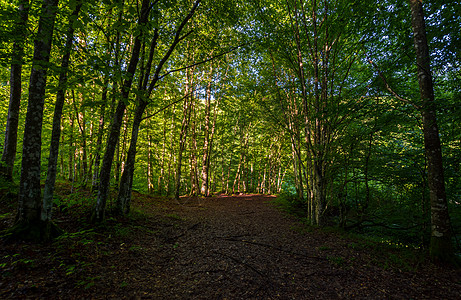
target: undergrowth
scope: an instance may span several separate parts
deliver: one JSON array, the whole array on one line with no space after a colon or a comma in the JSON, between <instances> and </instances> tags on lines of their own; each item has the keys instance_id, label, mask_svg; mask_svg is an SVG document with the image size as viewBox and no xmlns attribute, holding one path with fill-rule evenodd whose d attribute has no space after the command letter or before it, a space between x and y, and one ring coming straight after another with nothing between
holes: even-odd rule
<instances>
[{"instance_id":1,"label":"undergrowth","mask_svg":"<svg viewBox=\"0 0 461 300\"><path fill-rule=\"evenodd\" d=\"M347 241L347 247L357 250L365 251L371 255L372 259L371 263L379 266L385 269L392 269L408 271L413 271L422 265L428 262L429 258L427 249L412 243L406 243L400 230L397 235L391 236L386 230L386 235L381 235L379 230L365 232L355 231L347 231L337 226L329 226L321 229L324 233L332 233L340 236ZM307 203L298 199L295 195L289 193L281 192L272 202L281 210L297 218L303 224L302 227L298 226L292 230L307 234L313 230L315 226L310 225L310 220L306 217ZM343 265L343 261L335 257L328 257L328 260L338 266Z\"/></svg>"}]
</instances>

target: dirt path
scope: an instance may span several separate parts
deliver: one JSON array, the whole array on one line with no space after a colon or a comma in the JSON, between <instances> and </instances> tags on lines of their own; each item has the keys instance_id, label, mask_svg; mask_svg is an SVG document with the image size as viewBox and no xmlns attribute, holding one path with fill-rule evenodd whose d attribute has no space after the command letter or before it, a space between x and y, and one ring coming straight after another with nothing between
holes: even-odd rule
<instances>
[{"instance_id":1,"label":"dirt path","mask_svg":"<svg viewBox=\"0 0 461 300\"><path fill-rule=\"evenodd\" d=\"M379 245L375 248L342 238L333 233L324 233L317 230L309 230L278 210L270 203L273 198L254 195L243 195L231 197L222 196L199 200L181 199L182 205L172 202L160 202L153 206L149 199L139 198L134 205L149 211L149 217L139 218L128 226L113 227L114 236L95 235L90 243L73 248L74 253L64 251L58 256L65 265L72 266L72 262L66 262L64 258L69 257L80 270L63 275L62 267L53 267L57 262L40 263L35 269L12 276L0 285L0 298L42 297L47 298L92 298L177 299L336 299L341 298L394 299L461 299L461 281L459 272L441 269L429 264L413 272L391 268L379 254ZM79 251L81 257L75 257L75 251ZM77 262L85 260L85 265Z\"/></svg>"}]
</instances>

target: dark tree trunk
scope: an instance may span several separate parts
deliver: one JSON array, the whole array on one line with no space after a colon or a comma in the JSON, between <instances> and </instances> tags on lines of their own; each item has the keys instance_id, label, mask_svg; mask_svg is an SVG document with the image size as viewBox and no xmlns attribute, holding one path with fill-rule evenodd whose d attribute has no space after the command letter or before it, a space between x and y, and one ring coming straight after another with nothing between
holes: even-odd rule
<instances>
[{"instance_id":1,"label":"dark tree trunk","mask_svg":"<svg viewBox=\"0 0 461 300\"><path fill-rule=\"evenodd\" d=\"M29 1L25 0L20 0L18 7L19 20L15 27L15 32L18 33L18 39L14 42L13 47L10 80L10 98L8 114L5 134L5 138L3 151L0 166L0 174L5 177L6 180L11 181L13 180L13 170L17 147L17 137L19 117L20 103L21 98L22 70L24 50L24 45L27 35L26 24L27 26L29 7Z\"/></svg>"},{"instance_id":2,"label":"dark tree trunk","mask_svg":"<svg viewBox=\"0 0 461 300\"><path fill-rule=\"evenodd\" d=\"M427 42L423 8L421 0L410 0L412 19L412 24L416 54L417 71L421 98L421 111L423 122L423 127L425 151L427 161L428 181L430 194L431 210L431 238L430 253L433 260L440 261L454 261L454 251L452 243L452 235L445 188L443 164L442 163L442 153L436 117L436 107L434 99L434 95L432 77L430 67L430 55Z\"/></svg>"},{"instance_id":3,"label":"dark tree trunk","mask_svg":"<svg viewBox=\"0 0 461 300\"><path fill-rule=\"evenodd\" d=\"M193 117L191 124L191 130L190 153L190 170L191 188L190 195L195 196L199 195L200 191L199 190L198 176L198 172L197 149L196 126L196 105L194 99L191 103L191 113Z\"/></svg>"},{"instance_id":4,"label":"dark tree trunk","mask_svg":"<svg viewBox=\"0 0 461 300\"><path fill-rule=\"evenodd\" d=\"M25 123L20 184L18 202L17 228L22 228L23 232L20 234L25 238L37 240L46 239L48 234L45 230L44 224L40 222L41 208L40 165L41 167L41 137L47 73L51 49L53 31L58 4L58 0L44 0L38 30L34 44L34 54L29 86L29 95L28 106Z\"/></svg>"},{"instance_id":5,"label":"dark tree trunk","mask_svg":"<svg viewBox=\"0 0 461 300\"><path fill-rule=\"evenodd\" d=\"M141 47L141 37L142 29L139 34L135 39L130 60L127 71L126 78L122 87L122 97L118 104L111 123L106 150L103 159L99 179L97 202L94 211L93 220L97 221L101 221L104 219L106 203L109 190L111 169L117 143L120 136L120 131L124 114L133 80L134 75L139 59ZM143 0L140 17L138 21L138 27L142 28L147 22L150 9L150 0Z\"/></svg>"},{"instance_id":6,"label":"dark tree trunk","mask_svg":"<svg viewBox=\"0 0 461 300\"><path fill-rule=\"evenodd\" d=\"M49 221L51 218L51 213L53 196L57 172L57 164L59 153L59 143L61 132L61 122L62 112L65 100L66 87L67 83L67 75L70 59L74 30L72 20L69 24L66 43L62 60L61 67L62 68L59 79L59 84L56 99L53 121L52 133L49 158L48 163L48 170L45 184L43 200L42 213L41 217L43 221ZM77 5L71 16L73 18L77 18L82 5L81 1L78 1Z\"/></svg>"},{"instance_id":7,"label":"dark tree trunk","mask_svg":"<svg viewBox=\"0 0 461 300\"><path fill-rule=\"evenodd\" d=\"M73 164L75 148L74 147L73 133L74 127L74 118L72 113L69 119L69 132L70 130L69 137L69 148L68 155L69 153L68 161L69 159L68 168L68 180L72 182L73 182L74 176L74 169Z\"/></svg>"},{"instance_id":8,"label":"dark tree trunk","mask_svg":"<svg viewBox=\"0 0 461 300\"><path fill-rule=\"evenodd\" d=\"M197 0L189 13L181 23L176 31L174 40L165 54L157 66L151 82L148 89L147 88L149 81L149 76L151 69L153 60L154 52L156 48L159 35L158 29L155 29L154 36L151 42L148 61L146 65L146 71L142 70L138 89L144 92L143 96L139 97L135 113L130 144L124 171L121 179L117 202L117 211L121 214L127 214L130 209L130 205L134 172L134 168L136 157L136 151L138 134L143 115L148 103L148 99L159 79L159 75L163 67L173 52L178 43L183 39L180 35L182 30L188 21L193 15L198 5L199 0Z\"/></svg>"},{"instance_id":9,"label":"dark tree trunk","mask_svg":"<svg viewBox=\"0 0 461 300\"><path fill-rule=\"evenodd\" d=\"M96 191L98 187L99 179L99 170L101 157L100 153L102 150L102 144L104 131L105 115L107 96L108 89L107 87L107 83L105 83L102 94L102 100L101 98L102 103L100 109L100 116L98 128L96 147L96 151L94 164L94 168L92 182L92 191Z\"/></svg>"},{"instance_id":10,"label":"dark tree trunk","mask_svg":"<svg viewBox=\"0 0 461 300\"><path fill-rule=\"evenodd\" d=\"M188 128L190 119L190 106L189 101L193 101L186 98L183 109L183 117L180 135L179 142L179 146L177 162L176 168L175 187L175 192L174 196L177 201L180 195L181 170L182 164L182 159L187 137ZM189 93L188 89L186 86L186 95Z\"/></svg>"},{"instance_id":11,"label":"dark tree trunk","mask_svg":"<svg viewBox=\"0 0 461 300\"><path fill-rule=\"evenodd\" d=\"M139 131L140 125L142 120L142 116L146 107L148 103L146 101L142 101L138 105L135 112L131 136L130 145L128 152L126 161L123 172L121 177L119 189L116 206L117 213L122 214L127 214L130 209L130 204L132 188L136 154L136 150Z\"/></svg>"},{"instance_id":12,"label":"dark tree trunk","mask_svg":"<svg viewBox=\"0 0 461 300\"><path fill-rule=\"evenodd\" d=\"M203 156L202 160L201 181L202 179L200 194L204 196L208 196L209 159L210 149L209 150L210 140L210 124L211 102L211 92L212 84L213 66L210 69L210 75L209 82L207 86L205 109L205 124L204 133Z\"/></svg>"}]
</instances>

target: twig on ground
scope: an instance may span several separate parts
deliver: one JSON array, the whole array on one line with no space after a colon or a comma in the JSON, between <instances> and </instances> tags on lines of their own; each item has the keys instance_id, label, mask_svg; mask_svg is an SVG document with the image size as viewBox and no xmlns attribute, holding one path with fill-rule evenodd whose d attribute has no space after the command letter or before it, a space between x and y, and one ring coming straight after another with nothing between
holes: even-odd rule
<instances>
[{"instance_id":1,"label":"twig on ground","mask_svg":"<svg viewBox=\"0 0 461 300\"><path fill-rule=\"evenodd\" d=\"M224 253L218 251L214 251L215 253L223 256L230 259L235 262L244 266L250 269L259 275L266 281L268 281L267 278L267 276L249 264L246 263L231 256Z\"/></svg>"}]
</instances>

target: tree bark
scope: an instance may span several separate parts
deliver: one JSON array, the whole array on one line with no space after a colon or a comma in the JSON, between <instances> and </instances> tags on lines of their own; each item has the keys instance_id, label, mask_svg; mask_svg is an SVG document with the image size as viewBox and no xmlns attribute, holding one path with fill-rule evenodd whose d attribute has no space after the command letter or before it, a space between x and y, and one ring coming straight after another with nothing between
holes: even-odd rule
<instances>
[{"instance_id":1,"label":"tree bark","mask_svg":"<svg viewBox=\"0 0 461 300\"><path fill-rule=\"evenodd\" d=\"M191 114L192 118L191 125L190 153L190 173L191 187L190 196L196 196L200 194L199 188L198 177L198 172L197 149L196 126L196 103L194 98L192 98L191 107Z\"/></svg>"},{"instance_id":2,"label":"tree bark","mask_svg":"<svg viewBox=\"0 0 461 300\"><path fill-rule=\"evenodd\" d=\"M29 9L29 0L20 0L18 7L19 20L15 27L15 31L18 35L18 39L14 42L13 47L11 68L10 77L10 98L7 121L5 133L5 138L3 151L0 166L0 173L8 181L13 181L13 170L17 147L17 138L19 118L21 94L22 76L21 78L24 52L24 45L27 35L26 25L27 25Z\"/></svg>"},{"instance_id":3,"label":"tree bark","mask_svg":"<svg viewBox=\"0 0 461 300\"><path fill-rule=\"evenodd\" d=\"M140 125L144 111L148 103L146 101L142 101L137 107L135 112L132 131L131 136L130 145L127 156L126 162L124 166L124 170L121 177L119 189L116 206L117 213L121 215L124 214L128 214L130 210L130 204L132 188L136 154L136 150L139 131Z\"/></svg>"},{"instance_id":4,"label":"tree bark","mask_svg":"<svg viewBox=\"0 0 461 300\"><path fill-rule=\"evenodd\" d=\"M68 171L68 180L72 182L73 182L74 178L74 171L73 162L75 149L74 148L73 132L74 130L74 118L72 113L69 118L69 125L70 129L69 138L69 149L68 154L69 152Z\"/></svg>"},{"instance_id":5,"label":"tree bark","mask_svg":"<svg viewBox=\"0 0 461 300\"><path fill-rule=\"evenodd\" d=\"M190 120L190 115L191 115L189 102L193 100L185 99L183 110L183 117L180 135L179 142L179 147L177 161L176 169L175 188L175 192L174 196L176 200L179 200L180 192L181 175L182 159L187 137L187 133ZM188 87L187 85L185 93L187 95L189 92L189 88L192 89L190 82ZM190 79L185 79L188 81ZM192 95L188 97L193 97ZM192 74L189 76L193 76Z\"/></svg>"},{"instance_id":6,"label":"tree bark","mask_svg":"<svg viewBox=\"0 0 461 300\"><path fill-rule=\"evenodd\" d=\"M433 82L430 67L430 57L429 48L427 42L424 16L424 12L421 0L410 0L411 13L412 17L412 25L416 55L417 70L421 101L420 111L422 115L425 151L427 162L428 181L430 194L431 212L431 233L430 254L432 259L436 261L452 262L455 259L452 241L452 233L445 189L444 174L442 159L442 153L436 117L436 105L434 99Z\"/></svg>"},{"instance_id":7,"label":"tree bark","mask_svg":"<svg viewBox=\"0 0 461 300\"><path fill-rule=\"evenodd\" d=\"M142 73L138 88L144 95L139 98L135 113L129 151L126 162L125 169L122 175L117 202L117 211L121 214L125 214L129 213L131 197L136 154L137 138L143 115L148 103L147 100L150 96L159 79L159 75L164 65L167 61L180 41L188 35L186 35L181 37L181 32L186 24L193 15L200 1L201 0L197 0L188 15L183 20L176 30L175 37L168 50L162 58L156 68L148 89L149 77L152 65L154 53L159 35L158 29L155 29L154 36L151 43L148 62L147 63L145 73L142 70Z\"/></svg>"},{"instance_id":8,"label":"tree bark","mask_svg":"<svg viewBox=\"0 0 461 300\"><path fill-rule=\"evenodd\" d=\"M98 193L97 201L94 210L94 214L92 218L95 221L103 221L105 214L105 208L109 190L111 169L117 143L119 139L121 126L133 80L136 69L139 59L141 47L141 37L143 30L141 30L147 22L150 9L150 0L143 0L140 17L138 21L139 33L135 39L130 60L127 71L126 78L122 87L122 95L121 99L118 103L113 117L108 138L106 150L103 159L99 178Z\"/></svg>"},{"instance_id":9,"label":"tree bark","mask_svg":"<svg viewBox=\"0 0 461 300\"><path fill-rule=\"evenodd\" d=\"M69 25L64 53L61 64L61 71L59 79L58 88L53 119L52 132L47 176L45 183L43 202L41 217L42 221L47 221L51 220L51 213L55 183L57 172L57 164L59 153L59 146L61 131L61 122L63 106L64 106L67 81L68 76L67 76L73 40L74 30L72 18L77 18L82 5L81 1L78 1L69 21Z\"/></svg>"},{"instance_id":10,"label":"tree bark","mask_svg":"<svg viewBox=\"0 0 461 300\"><path fill-rule=\"evenodd\" d=\"M201 185L200 194L204 196L208 196L208 174L209 164L208 158L210 150L209 148L210 138L210 123L211 101L211 94L212 82L213 68L211 65L210 70L210 76L206 91L205 108L204 142L203 149L202 165L201 176L201 181L202 179Z\"/></svg>"},{"instance_id":11,"label":"tree bark","mask_svg":"<svg viewBox=\"0 0 461 300\"><path fill-rule=\"evenodd\" d=\"M99 120L97 137L96 146L96 151L94 164L94 168L92 182L92 191L97 191L99 179L99 170L101 157L100 153L102 150L102 143L104 131L106 105L108 88L107 87L107 82L105 82L103 90L101 99L102 103L100 107L100 116Z\"/></svg>"},{"instance_id":12,"label":"tree bark","mask_svg":"<svg viewBox=\"0 0 461 300\"><path fill-rule=\"evenodd\" d=\"M17 225L24 228L23 235L27 238L38 240L46 239L48 234L44 229L44 225L41 221L41 189L40 185L41 165L41 136L47 74L51 49L53 32L58 5L58 0L44 0L38 30L34 44L34 49L33 64L30 77L28 107L25 122L21 174L18 202L18 206ZM37 237L37 228L39 233Z\"/></svg>"}]
</instances>

